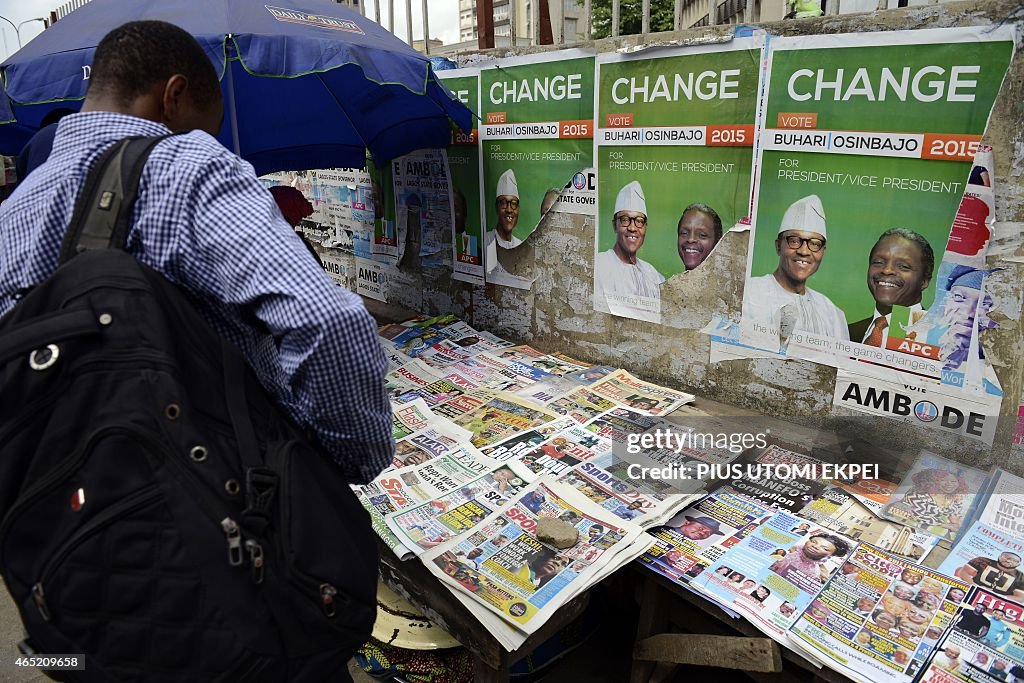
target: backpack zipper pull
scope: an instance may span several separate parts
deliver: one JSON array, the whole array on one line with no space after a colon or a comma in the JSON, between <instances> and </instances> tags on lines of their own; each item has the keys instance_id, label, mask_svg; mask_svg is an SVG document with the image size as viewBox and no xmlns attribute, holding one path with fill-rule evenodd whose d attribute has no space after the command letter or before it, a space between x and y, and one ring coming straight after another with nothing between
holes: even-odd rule
<instances>
[{"instance_id":1,"label":"backpack zipper pull","mask_svg":"<svg viewBox=\"0 0 1024 683\"><path fill-rule=\"evenodd\" d=\"M42 584L37 582L32 588L32 594L33 600L41 615L44 621L50 621L51 616L46 602Z\"/></svg>"},{"instance_id":2,"label":"backpack zipper pull","mask_svg":"<svg viewBox=\"0 0 1024 683\"><path fill-rule=\"evenodd\" d=\"M241 565L243 561L242 548L242 541L239 527L235 521L226 517L220 522L227 540L228 550L228 561L231 566L237 566Z\"/></svg>"},{"instance_id":3,"label":"backpack zipper pull","mask_svg":"<svg viewBox=\"0 0 1024 683\"><path fill-rule=\"evenodd\" d=\"M338 592L335 587L327 583L322 583L319 588L320 592L321 603L322 609L326 616L333 618L336 613L336 609L334 597Z\"/></svg>"},{"instance_id":4,"label":"backpack zipper pull","mask_svg":"<svg viewBox=\"0 0 1024 683\"><path fill-rule=\"evenodd\" d=\"M262 546L253 539L247 539L245 544L249 554L252 570L253 580L255 584L262 584L264 576L264 558Z\"/></svg>"}]
</instances>

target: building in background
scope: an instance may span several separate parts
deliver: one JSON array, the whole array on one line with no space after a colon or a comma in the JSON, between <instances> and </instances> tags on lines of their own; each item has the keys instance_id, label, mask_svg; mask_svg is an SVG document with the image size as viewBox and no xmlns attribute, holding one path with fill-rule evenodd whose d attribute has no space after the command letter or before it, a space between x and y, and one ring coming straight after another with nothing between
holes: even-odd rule
<instances>
[{"instance_id":1,"label":"building in background","mask_svg":"<svg viewBox=\"0 0 1024 683\"><path fill-rule=\"evenodd\" d=\"M528 45L533 32L533 3L538 0L494 0L493 6L496 47L508 47L512 29L513 16L515 24L516 44L523 45L522 39L526 39ZM548 9L555 43L572 43L584 39L584 28L582 18L583 8L577 5L575 0L548 0ZM459 29L460 41L465 42L478 40L477 5L476 0L459 0Z\"/></svg>"}]
</instances>

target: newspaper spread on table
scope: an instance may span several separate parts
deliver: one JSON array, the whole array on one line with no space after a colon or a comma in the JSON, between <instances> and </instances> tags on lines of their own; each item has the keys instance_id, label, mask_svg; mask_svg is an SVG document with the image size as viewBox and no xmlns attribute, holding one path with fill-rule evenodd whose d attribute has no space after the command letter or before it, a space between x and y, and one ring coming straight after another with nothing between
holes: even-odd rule
<instances>
[{"instance_id":1,"label":"newspaper spread on table","mask_svg":"<svg viewBox=\"0 0 1024 683\"><path fill-rule=\"evenodd\" d=\"M506 623L525 633L535 632L559 607L593 582L602 569L612 571L619 566L617 555L628 549L634 552L625 556L633 557L642 533L636 525L618 519L595 506L573 490L545 476L529 486L514 499L494 513L471 532L427 552L421 557L428 568L444 582L469 595L481 606L500 616ZM553 516L573 524L579 530L580 540L571 549L559 550L539 542L534 534L539 516Z\"/></svg>"},{"instance_id":2,"label":"newspaper spread on table","mask_svg":"<svg viewBox=\"0 0 1024 683\"><path fill-rule=\"evenodd\" d=\"M942 631L949 623L967 588L964 583L865 544L858 547L799 618L790 631L791 642L803 651L811 653L841 673L862 683L908 683L921 667Z\"/></svg>"}]
</instances>

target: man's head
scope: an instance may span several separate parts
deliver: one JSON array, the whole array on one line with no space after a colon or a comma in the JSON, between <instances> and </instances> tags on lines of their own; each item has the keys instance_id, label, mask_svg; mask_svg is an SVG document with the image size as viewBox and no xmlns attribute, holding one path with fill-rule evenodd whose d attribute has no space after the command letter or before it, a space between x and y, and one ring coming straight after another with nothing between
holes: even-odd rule
<instances>
[{"instance_id":1,"label":"man's head","mask_svg":"<svg viewBox=\"0 0 1024 683\"><path fill-rule=\"evenodd\" d=\"M755 581L751 579L746 579L743 583L740 590L750 590L756 585Z\"/></svg>"},{"instance_id":2,"label":"man's head","mask_svg":"<svg viewBox=\"0 0 1024 683\"><path fill-rule=\"evenodd\" d=\"M713 535L721 535L719 523L715 520L705 516L693 517L684 515L685 523L679 527L680 533L688 539L693 540L705 540L709 538Z\"/></svg>"},{"instance_id":3,"label":"man's head","mask_svg":"<svg viewBox=\"0 0 1024 683\"><path fill-rule=\"evenodd\" d=\"M978 331L995 327L996 323L987 316L993 305L992 296L983 293L984 278L990 271L958 265L954 267L946 282L947 295L945 301L942 321L950 327L947 336L946 345L967 349L973 335L976 317Z\"/></svg>"},{"instance_id":4,"label":"man's head","mask_svg":"<svg viewBox=\"0 0 1024 683\"><path fill-rule=\"evenodd\" d=\"M781 221L775 246L779 259L779 264L775 272L776 281L787 290L802 294L807 280L817 271L824 255L827 236L824 210L820 198L816 195L810 195L795 202L787 208Z\"/></svg>"},{"instance_id":5,"label":"man's head","mask_svg":"<svg viewBox=\"0 0 1024 683\"><path fill-rule=\"evenodd\" d=\"M530 566L538 580L539 586L542 586L555 575L568 565L569 561L564 557L546 549L533 557L530 561Z\"/></svg>"},{"instance_id":6,"label":"man's head","mask_svg":"<svg viewBox=\"0 0 1024 683\"><path fill-rule=\"evenodd\" d=\"M710 207L703 204L695 203L686 207L677 224L677 246L679 256L683 263L686 270L692 270L701 264L722 237L722 221L718 214Z\"/></svg>"},{"instance_id":7,"label":"man's head","mask_svg":"<svg viewBox=\"0 0 1024 683\"><path fill-rule=\"evenodd\" d=\"M589 527L588 532L588 537L590 541L594 540L599 537L604 533L604 527L600 524L594 524Z\"/></svg>"},{"instance_id":8,"label":"man's head","mask_svg":"<svg viewBox=\"0 0 1024 683\"><path fill-rule=\"evenodd\" d=\"M918 233L905 228L892 228L882 233L870 252L867 274L867 284L880 314L888 315L894 305L909 306L919 304L923 293L930 283L934 267L934 253L928 241Z\"/></svg>"},{"instance_id":9,"label":"man's head","mask_svg":"<svg viewBox=\"0 0 1024 683\"><path fill-rule=\"evenodd\" d=\"M993 609L991 616L995 621L1001 621L1005 616L1005 612L1000 609Z\"/></svg>"},{"instance_id":10,"label":"man's head","mask_svg":"<svg viewBox=\"0 0 1024 683\"><path fill-rule=\"evenodd\" d=\"M923 580L924 576L919 570L907 568L901 574L901 580L910 585L917 585Z\"/></svg>"},{"instance_id":11,"label":"man's head","mask_svg":"<svg viewBox=\"0 0 1024 683\"><path fill-rule=\"evenodd\" d=\"M517 181L513 170L508 168L499 178L496 190L495 206L498 218L496 230L500 238L506 241L511 240L513 231L518 222L520 201Z\"/></svg>"},{"instance_id":12,"label":"man's head","mask_svg":"<svg viewBox=\"0 0 1024 683\"><path fill-rule=\"evenodd\" d=\"M998 564L1001 568L1009 570L1017 568L1021 562L1021 557L1015 553L1009 552L1004 552L999 555Z\"/></svg>"},{"instance_id":13,"label":"man's head","mask_svg":"<svg viewBox=\"0 0 1024 683\"><path fill-rule=\"evenodd\" d=\"M219 132L223 117L223 107L218 78L211 61L197 41L181 28L162 21L137 21L125 24L109 32L100 42L94 55L88 92L82 111L114 111L162 123L175 132L199 129L215 135Z\"/></svg>"},{"instance_id":14,"label":"man's head","mask_svg":"<svg viewBox=\"0 0 1024 683\"><path fill-rule=\"evenodd\" d=\"M623 262L636 263L636 254L643 244L646 236L647 216L646 199L642 188L637 181L631 181L620 190L617 196L612 221L616 239L614 250L616 254Z\"/></svg>"},{"instance_id":15,"label":"man's head","mask_svg":"<svg viewBox=\"0 0 1024 683\"><path fill-rule=\"evenodd\" d=\"M943 651L947 658L951 660L956 659L960 656L960 648L954 645L948 645Z\"/></svg>"}]
</instances>

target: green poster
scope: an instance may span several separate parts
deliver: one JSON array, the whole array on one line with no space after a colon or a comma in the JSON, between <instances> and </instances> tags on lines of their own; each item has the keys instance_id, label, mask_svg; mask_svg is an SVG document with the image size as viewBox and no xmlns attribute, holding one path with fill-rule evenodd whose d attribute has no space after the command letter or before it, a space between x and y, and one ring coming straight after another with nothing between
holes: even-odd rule
<instances>
[{"instance_id":1,"label":"green poster","mask_svg":"<svg viewBox=\"0 0 1024 683\"><path fill-rule=\"evenodd\" d=\"M590 171L593 165L594 57L582 51L574 50L504 60L492 67L483 68L480 74L481 127L480 132L482 179L480 197L485 223L485 265L488 282L528 288L529 281L510 276L500 262L502 253L519 245L533 232L543 214L558 201L559 210L572 213L593 214L595 206Z\"/></svg>"},{"instance_id":2,"label":"green poster","mask_svg":"<svg viewBox=\"0 0 1024 683\"><path fill-rule=\"evenodd\" d=\"M371 179L373 207L374 234L372 248L373 259L381 262L396 263L399 255L395 205L395 196L391 163L378 168L367 154L367 171Z\"/></svg>"},{"instance_id":3,"label":"green poster","mask_svg":"<svg viewBox=\"0 0 1024 683\"><path fill-rule=\"evenodd\" d=\"M484 223L481 217L480 159L478 122L474 122L474 129L469 134L453 128L451 144L448 148L448 159L453 189L454 220L453 231L453 279L479 284L484 282L483 256L484 234ZM468 68L436 72L438 76L457 98L475 112L479 112L479 69Z\"/></svg>"},{"instance_id":4,"label":"green poster","mask_svg":"<svg viewBox=\"0 0 1024 683\"><path fill-rule=\"evenodd\" d=\"M598 212L594 278L595 284L594 309L619 316L661 322L660 285L668 277L699 267L720 240L723 232L749 214L753 148L764 38L740 38L727 45L664 49L638 56L611 54L599 56L596 155L598 175Z\"/></svg>"},{"instance_id":5,"label":"green poster","mask_svg":"<svg viewBox=\"0 0 1024 683\"><path fill-rule=\"evenodd\" d=\"M937 342L936 324L948 328L964 322L944 318L939 303L951 286L946 244L995 100L1014 50L1011 29L976 27L777 39L772 44L750 258L741 325L743 342L764 349L840 366L854 358L944 381L948 354Z\"/></svg>"}]
</instances>

